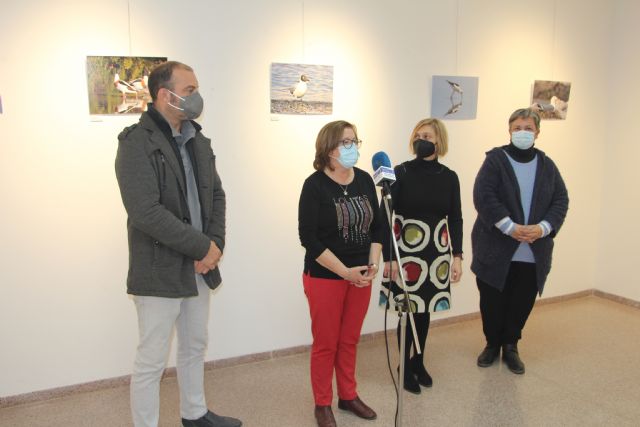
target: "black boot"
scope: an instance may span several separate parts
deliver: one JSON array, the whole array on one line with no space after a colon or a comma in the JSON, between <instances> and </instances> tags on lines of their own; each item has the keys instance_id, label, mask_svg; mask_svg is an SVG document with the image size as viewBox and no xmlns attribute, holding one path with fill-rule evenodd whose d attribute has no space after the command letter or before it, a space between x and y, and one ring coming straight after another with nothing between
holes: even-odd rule
<instances>
[{"instance_id":1,"label":"black boot","mask_svg":"<svg viewBox=\"0 0 640 427\"><path fill-rule=\"evenodd\" d=\"M405 363L404 376L403 386L405 390L411 393L416 394L420 394L421 392L420 386L417 379L410 366L411 365ZM399 373L399 366L398 371Z\"/></svg>"},{"instance_id":2,"label":"black boot","mask_svg":"<svg viewBox=\"0 0 640 427\"><path fill-rule=\"evenodd\" d=\"M504 361L507 365L510 371L516 374L524 374L525 370L524 364L520 358L518 351L517 344L504 344L502 347L503 356L502 357Z\"/></svg>"},{"instance_id":3,"label":"black boot","mask_svg":"<svg viewBox=\"0 0 640 427\"><path fill-rule=\"evenodd\" d=\"M477 365L481 367L488 367L492 365L500 353L500 348L501 347L487 344L485 348L478 357L477 361Z\"/></svg>"},{"instance_id":4,"label":"black boot","mask_svg":"<svg viewBox=\"0 0 640 427\"><path fill-rule=\"evenodd\" d=\"M432 387L433 383L432 378L424 366L422 359L417 356L413 356L410 361L409 366L412 371L417 378L418 383L422 386L427 387Z\"/></svg>"}]
</instances>

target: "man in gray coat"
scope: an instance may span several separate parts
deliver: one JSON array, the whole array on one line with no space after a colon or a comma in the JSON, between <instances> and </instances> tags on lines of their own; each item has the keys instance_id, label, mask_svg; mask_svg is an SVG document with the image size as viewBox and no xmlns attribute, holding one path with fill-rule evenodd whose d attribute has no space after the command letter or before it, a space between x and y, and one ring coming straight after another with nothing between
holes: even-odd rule
<instances>
[{"instance_id":1,"label":"man in gray coat","mask_svg":"<svg viewBox=\"0 0 640 427\"><path fill-rule=\"evenodd\" d=\"M208 340L209 290L217 287L222 282L218 266L225 244L225 195L216 168L210 140L200 132L201 128L194 120L203 110L203 101L198 91L198 82L192 68L182 63L171 61L154 68L148 82L152 103L136 124L125 129L120 135L115 167L123 203L128 215L129 268L127 283L128 294L132 294L138 314L139 342L131 380L131 403L134 426L157 427L159 417L159 385L169 352L172 332L175 326L178 340L177 366L182 424L186 427L236 427L242 424L238 419L216 415L207 409L204 393L204 357Z\"/></svg>"}]
</instances>

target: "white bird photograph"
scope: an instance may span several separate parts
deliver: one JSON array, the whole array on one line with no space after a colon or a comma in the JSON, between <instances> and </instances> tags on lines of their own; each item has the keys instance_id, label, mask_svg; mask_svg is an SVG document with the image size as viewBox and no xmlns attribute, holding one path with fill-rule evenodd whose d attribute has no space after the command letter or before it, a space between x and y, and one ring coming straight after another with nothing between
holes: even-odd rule
<instances>
[{"instance_id":1,"label":"white bird photograph","mask_svg":"<svg viewBox=\"0 0 640 427\"><path fill-rule=\"evenodd\" d=\"M270 101L272 114L313 115L325 115L332 114L333 108L333 67L324 65L297 64L283 63L271 63L271 80Z\"/></svg>"},{"instance_id":2,"label":"white bird photograph","mask_svg":"<svg viewBox=\"0 0 640 427\"><path fill-rule=\"evenodd\" d=\"M122 95L122 99L124 100L127 94L131 94L135 95L137 100L138 91L131 83L121 80L117 71L114 76L114 86Z\"/></svg>"},{"instance_id":3,"label":"white bird photograph","mask_svg":"<svg viewBox=\"0 0 640 427\"><path fill-rule=\"evenodd\" d=\"M478 90L478 77L460 76L432 76L431 117L449 120L470 120L476 118Z\"/></svg>"},{"instance_id":4,"label":"white bird photograph","mask_svg":"<svg viewBox=\"0 0 640 427\"><path fill-rule=\"evenodd\" d=\"M293 86L289 88L289 90L293 97L297 99L301 99L307 91L308 87L307 83L309 80L306 75L302 74L298 82Z\"/></svg>"},{"instance_id":5,"label":"white bird photograph","mask_svg":"<svg viewBox=\"0 0 640 427\"><path fill-rule=\"evenodd\" d=\"M87 56L86 66L89 103L89 111L91 115L139 114L146 110L147 105L151 100L148 87L148 75L154 67L166 61L167 57L134 57L112 56Z\"/></svg>"},{"instance_id":6,"label":"white bird photograph","mask_svg":"<svg viewBox=\"0 0 640 427\"><path fill-rule=\"evenodd\" d=\"M542 119L547 120L565 120L567 116L568 106L571 87L571 82L550 81L536 80L534 83L531 104L531 108L537 111Z\"/></svg>"}]
</instances>

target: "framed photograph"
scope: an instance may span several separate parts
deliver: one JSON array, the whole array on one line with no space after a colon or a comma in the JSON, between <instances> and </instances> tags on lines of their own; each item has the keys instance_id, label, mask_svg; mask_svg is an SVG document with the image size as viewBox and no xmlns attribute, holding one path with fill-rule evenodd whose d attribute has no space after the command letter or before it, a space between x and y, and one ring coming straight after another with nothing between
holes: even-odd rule
<instances>
[{"instance_id":1,"label":"framed photograph","mask_svg":"<svg viewBox=\"0 0 640 427\"><path fill-rule=\"evenodd\" d=\"M89 103L89 111L91 115L139 114L146 110L147 103L151 101L147 85L148 75L155 66L166 61L167 57L134 57L112 56L87 56L86 66Z\"/></svg>"},{"instance_id":2,"label":"framed photograph","mask_svg":"<svg viewBox=\"0 0 640 427\"><path fill-rule=\"evenodd\" d=\"M541 119L554 120L565 120L567 114L571 85L569 82L546 81L536 80L534 84L531 103L531 108L539 112Z\"/></svg>"},{"instance_id":3,"label":"framed photograph","mask_svg":"<svg viewBox=\"0 0 640 427\"><path fill-rule=\"evenodd\" d=\"M270 97L271 113L276 114L309 115L331 115L333 108L333 66L300 64L271 63L271 84Z\"/></svg>"},{"instance_id":4,"label":"framed photograph","mask_svg":"<svg viewBox=\"0 0 640 427\"><path fill-rule=\"evenodd\" d=\"M433 76L432 85L431 116L435 118L450 120L468 120L476 118L478 93L478 77L458 76Z\"/></svg>"}]
</instances>

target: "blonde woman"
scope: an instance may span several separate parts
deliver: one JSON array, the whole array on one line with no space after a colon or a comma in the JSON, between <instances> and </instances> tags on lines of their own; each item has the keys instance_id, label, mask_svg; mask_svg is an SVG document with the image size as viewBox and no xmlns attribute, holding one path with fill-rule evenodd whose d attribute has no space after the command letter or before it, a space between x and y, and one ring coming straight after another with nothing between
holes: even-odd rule
<instances>
[{"instance_id":1,"label":"blonde woman","mask_svg":"<svg viewBox=\"0 0 640 427\"><path fill-rule=\"evenodd\" d=\"M455 172L438 161L448 152L448 135L444 125L439 119L427 118L418 122L411 133L409 141L409 150L416 157L395 167L396 181L391 188L395 218L394 229L416 327L419 342L415 344L411 328L407 327L406 335L404 389L415 394L421 394L420 385L431 388L433 381L424 364L424 352L430 320L430 313L449 309L451 301L450 282L459 282L462 272L462 221L459 180ZM385 259L381 296L381 302L386 305L388 291L392 301L404 300L404 295L398 283L398 265L396 259L390 262L389 239L389 226L384 240L385 248L383 255ZM398 342L400 342L400 325L398 325ZM421 355L416 350L416 345L421 349ZM382 212L386 221L386 212Z\"/></svg>"}]
</instances>

